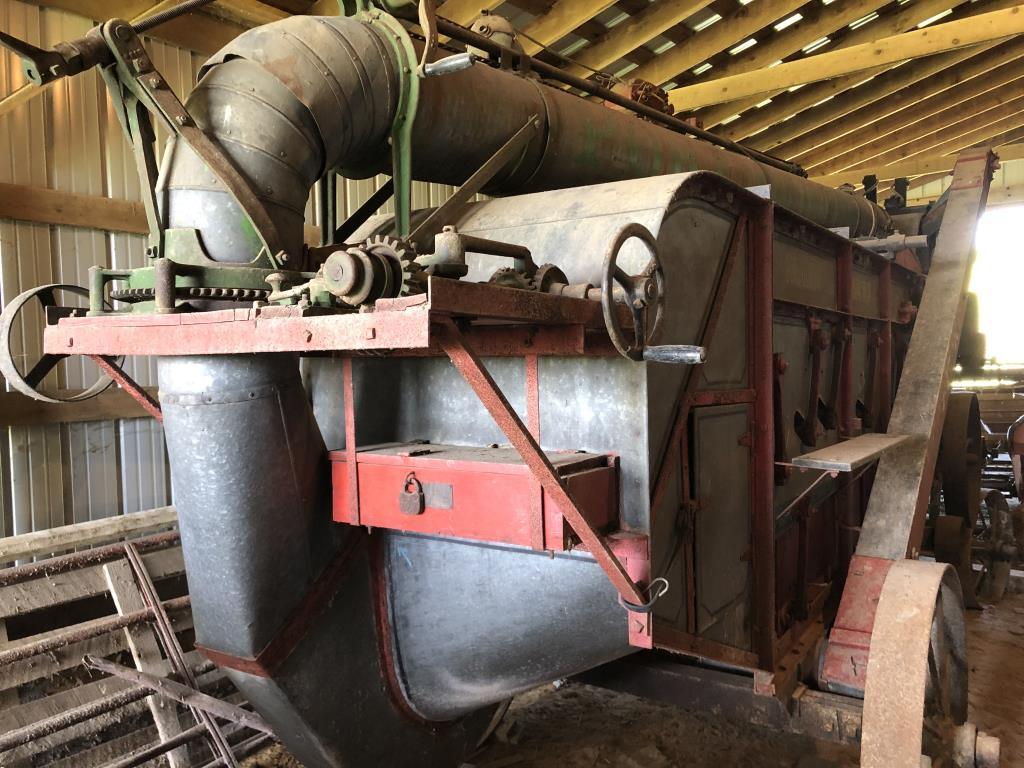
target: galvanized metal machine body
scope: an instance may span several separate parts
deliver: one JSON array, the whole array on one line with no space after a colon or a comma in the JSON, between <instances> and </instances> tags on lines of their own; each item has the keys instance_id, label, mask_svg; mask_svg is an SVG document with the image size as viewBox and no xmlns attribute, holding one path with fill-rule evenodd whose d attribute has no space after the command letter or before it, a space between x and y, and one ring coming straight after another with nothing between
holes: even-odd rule
<instances>
[{"instance_id":1,"label":"galvanized metal machine body","mask_svg":"<svg viewBox=\"0 0 1024 768\"><path fill-rule=\"evenodd\" d=\"M377 673L400 704L396 714L437 722L466 716L543 681L582 671L634 651L636 642L607 575L588 553L527 538L528 545L504 542L497 527L478 535L460 527L483 515L472 508L445 531L415 534L441 511L427 504L413 526L369 517L373 493L399 513L406 469L423 474L433 445L489 446L509 439L456 368L436 355L446 344L441 317L457 318L499 388L549 451L578 450L615 458L618 486L603 537L617 529L651 549L644 582L663 575L671 589L655 606L651 644L769 671L819 615L826 588L811 592L815 578L843 570L842 559L822 557L838 519L831 491L811 515L808 555L789 549L796 526L780 513L810 482L797 472L775 492L778 450L798 450L799 437L773 448L774 413L807 403L809 375L779 381L779 355L805 366L822 326L850 327L859 336L888 331L892 308L911 301L922 278L713 174L698 173L623 182L480 203L455 222L459 232L524 244L539 259L557 265L574 285L596 280L594 253L628 221L654 232L666 276L665 342L702 341L708 354L702 369L627 361L599 339L602 324L594 301L472 282L490 273L494 258L470 254L468 281L430 278L427 295L377 302L376 311L332 316L297 307L123 318L117 316L67 319L47 329L47 345L71 344L85 354L108 354L113 346L160 355L162 406L187 556L192 573L198 641L261 709L303 759L327 765L332 750L361 762L375 749L334 732L313 713L308 666L320 669L317 686L346 686L347 665L329 682L321 654L363 645L366 625L377 626ZM866 342L817 362L827 382L838 365L842 387L820 393L852 433L858 399L871 411L884 410L888 392L866 382L872 356ZM334 521L373 527L374 558L357 543L329 543L332 511ZM406 446L403 467L381 489L374 444ZM297 357L270 351L376 352L383 357L308 358L304 366L311 407L299 383ZM336 462L333 502L327 495L325 445L357 465ZM506 494L487 499L500 517L511 517L518 501ZM519 530L529 532L548 523L540 499ZM643 251L625 248L621 263L643 259ZM835 428L815 438L821 446L839 438ZM817 274L809 284L779 276ZM453 493L463 491L444 461ZM388 222L378 221L359 237L377 233ZM856 301L843 286L863 286Z\"/></svg>"},{"instance_id":2,"label":"galvanized metal machine body","mask_svg":"<svg viewBox=\"0 0 1024 768\"><path fill-rule=\"evenodd\" d=\"M856 243L857 236L889 243L890 217L867 201L578 98L525 76L478 64L435 78L410 78L414 45L395 17L366 7L352 18L297 17L248 32L211 60L185 107L168 98L146 67L117 58L136 98L183 117L152 199L154 265L133 274L95 270L90 315L53 311L43 339L50 365L70 354L91 355L128 386L112 358L127 353L159 356L161 405L194 607L197 643L232 679L306 765L456 765L486 727L492 707L523 689L658 647L742 670L756 694L786 699L808 678L864 524L878 547L879 516L865 520L872 472L812 474L794 465L797 455L886 428L905 356L921 371L942 370L940 352L956 341L956 311L927 313L939 350L930 356L907 352L925 278L913 250L888 255ZM304 250L301 213L314 180L335 168L355 177L392 168L397 215L351 224L344 242ZM410 211L407 192L411 176L510 196L432 213ZM965 250L940 230L936 257L946 297L962 291ZM900 516L898 556L921 534L915 507ZM977 185L960 194L983 202L991 160L985 152ZM957 238L978 211L961 201L952 207ZM837 682L858 695L865 676L843 669ZM930 421L907 443L920 449L935 428ZM128 311L106 311L107 296L133 304ZM878 596L888 568L862 592ZM870 641L874 612L854 643ZM926 475L929 454L911 457ZM129 293L106 293L118 281Z\"/></svg>"}]
</instances>

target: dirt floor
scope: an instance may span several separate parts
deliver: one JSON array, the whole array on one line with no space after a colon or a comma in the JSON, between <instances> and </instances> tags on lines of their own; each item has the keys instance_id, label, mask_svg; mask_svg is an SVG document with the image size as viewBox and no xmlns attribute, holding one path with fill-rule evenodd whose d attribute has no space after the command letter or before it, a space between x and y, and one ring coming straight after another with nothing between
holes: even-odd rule
<instances>
[{"instance_id":1,"label":"dirt floor","mask_svg":"<svg viewBox=\"0 0 1024 768\"><path fill-rule=\"evenodd\" d=\"M489 744L470 759L465 768L727 768L851 768L858 764L856 749L722 719L708 712L693 712L575 683L560 687L546 686L517 698ZM1002 739L1002 765L1006 768L1024 765L1024 579L1014 579L1000 605L968 613L971 721ZM296 768L297 763L280 749L247 763L247 768Z\"/></svg>"},{"instance_id":2,"label":"dirt floor","mask_svg":"<svg viewBox=\"0 0 1024 768\"><path fill-rule=\"evenodd\" d=\"M996 606L990 606L981 611L968 611L967 616L970 669L969 687L970 719L982 730L988 731L1001 739L1001 765L1005 768L1016 768L1024 766L1024 578L1013 578L1003 600Z\"/></svg>"},{"instance_id":3,"label":"dirt floor","mask_svg":"<svg viewBox=\"0 0 1024 768\"><path fill-rule=\"evenodd\" d=\"M705 712L690 712L627 695L581 685L568 685L556 690L550 686L522 696L515 701L506 718L513 724L506 737L500 732L485 750L469 760L475 768L671 768L682 766L697 768L724 768L732 765L747 768L816 768L857 766L856 750L730 721Z\"/></svg>"}]
</instances>

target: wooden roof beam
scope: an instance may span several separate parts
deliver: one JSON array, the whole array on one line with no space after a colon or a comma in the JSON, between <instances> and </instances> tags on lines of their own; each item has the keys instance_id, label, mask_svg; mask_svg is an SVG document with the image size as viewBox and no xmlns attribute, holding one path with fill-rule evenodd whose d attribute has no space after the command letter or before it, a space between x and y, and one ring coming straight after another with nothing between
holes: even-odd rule
<instances>
[{"instance_id":1,"label":"wooden roof beam","mask_svg":"<svg viewBox=\"0 0 1024 768\"><path fill-rule=\"evenodd\" d=\"M557 0L547 13L535 19L524 28L520 37L520 42L527 54L534 55L557 42L577 28L606 10L614 4L615 0Z\"/></svg>"},{"instance_id":2,"label":"wooden roof beam","mask_svg":"<svg viewBox=\"0 0 1024 768\"><path fill-rule=\"evenodd\" d=\"M787 147L780 148L778 155L792 159L798 157L798 162L811 172L829 173L874 157L889 149L898 141L907 141L929 129L929 118L948 112L960 112L966 115L976 115L1005 103L1007 95L1001 90L1003 86L1024 78L1024 40L1015 44L1016 59L984 76L971 79L936 95L889 114L879 109L874 117L859 112L852 116L850 122L861 123L856 130L844 131L837 140L826 143L798 156ZM810 144L814 139L810 135L802 144ZM960 74L951 70L946 74L955 75ZM873 104L867 111L875 111ZM899 104L901 99L895 99L894 103Z\"/></svg>"},{"instance_id":3,"label":"wooden roof beam","mask_svg":"<svg viewBox=\"0 0 1024 768\"><path fill-rule=\"evenodd\" d=\"M804 19L780 32L774 32L749 50L730 58L728 63L713 70L717 79L744 73L764 70L775 62L786 58L822 36L869 14L887 3L883 0L852 0L848 2L834 2L827 6L814 6L814 15L807 14ZM656 80L660 84L689 73L678 70ZM921 0L928 3L933 0Z\"/></svg>"},{"instance_id":4,"label":"wooden roof beam","mask_svg":"<svg viewBox=\"0 0 1024 768\"><path fill-rule=\"evenodd\" d=\"M184 48L208 55L214 53L248 27L209 16L203 13L194 12L162 24L144 35ZM138 20L158 9L162 10L176 4L165 2L156 3L151 0L43 0L33 0L35 5L59 9L82 16L97 22L116 17L131 20Z\"/></svg>"},{"instance_id":5,"label":"wooden roof beam","mask_svg":"<svg viewBox=\"0 0 1024 768\"><path fill-rule=\"evenodd\" d=\"M743 73L670 91L671 103L679 110L688 112L701 107L754 97L763 97L779 90L863 71L876 67L1002 39L1024 33L1024 5L934 26L828 52L779 65L769 70Z\"/></svg>"},{"instance_id":6,"label":"wooden roof beam","mask_svg":"<svg viewBox=\"0 0 1024 768\"><path fill-rule=\"evenodd\" d=\"M773 97L773 103L756 110L744 111L743 117L719 129L719 134L737 142L752 136L748 145L766 151L878 99L890 92L930 77L996 45L996 43L946 53L908 63L895 68L882 67L848 76L811 84L797 91ZM959 13L968 16L1013 5L1020 0L979 0L973 3L959 5L954 10L954 17ZM856 88L867 76L882 75L882 79L869 89ZM898 16L889 28L894 33L905 31L918 23L911 17L905 20L913 23L909 28L896 26L901 20ZM847 36L844 43L864 42ZM820 103L828 97L833 97L825 104Z\"/></svg>"},{"instance_id":7,"label":"wooden roof beam","mask_svg":"<svg viewBox=\"0 0 1024 768\"><path fill-rule=\"evenodd\" d=\"M919 138L853 167L847 167L842 170L859 170L869 172L872 165L889 165L919 156L947 154L984 142L993 135L1015 130L1024 126L1024 96L1018 96L997 109L988 110L982 114L946 122L944 126Z\"/></svg>"},{"instance_id":8,"label":"wooden roof beam","mask_svg":"<svg viewBox=\"0 0 1024 768\"><path fill-rule=\"evenodd\" d=\"M217 0L212 5L204 7L204 13L231 22L247 27L253 27L281 20L290 16L290 13L258 0Z\"/></svg>"},{"instance_id":9,"label":"wooden roof beam","mask_svg":"<svg viewBox=\"0 0 1024 768\"><path fill-rule=\"evenodd\" d=\"M713 0L699 0L687 2L672 2L661 0L649 4L646 8L628 18L607 32L604 38L576 53L573 58L578 64L567 66L567 71L579 77L586 77L591 73L591 69L602 70L658 36L665 33L712 3ZM696 42L697 34L692 41Z\"/></svg>"},{"instance_id":10,"label":"wooden roof beam","mask_svg":"<svg viewBox=\"0 0 1024 768\"><path fill-rule=\"evenodd\" d=\"M917 153L930 150L935 145L1024 110L1024 97L1016 94L1012 99L996 92L981 95L962 105L956 105L938 113L910 128L904 129L896 138L884 136L852 151L818 164L806 167L811 175L829 175L846 169L863 167L871 163L889 164Z\"/></svg>"},{"instance_id":11,"label":"wooden roof beam","mask_svg":"<svg viewBox=\"0 0 1024 768\"><path fill-rule=\"evenodd\" d=\"M954 14L966 11L968 16L978 5L959 0L918 0L893 12L882 15L879 19L853 30L843 27L841 38L832 50L847 49L855 45L866 44L880 38L914 30L919 23L929 19L953 6ZM699 117L707 127L717 125L736 114L746 112L765 99L759 96L710 107L700 112ZM813 104L846 88L852 87L867 77L879 74L893 65L885 64L850 76L848 80L838 78L822 85L820 98L807 104ZM998 0L994 3L983 3L987 7L1001 8L1016 4L1020 0ZM789 51L786 56L779 56L773 61L784 60L794 56L803 61L802 48ZM781 95L785 98L785 89L779 89L768 95L772 98ZM812 85L803 89L818 90ZM823 33L820 37L840 31ZM793 115L791 110L782 117Z\"/></svg>"},{"instance_id":12,"label":"wooden roof beam","mask_svg":"<svg viewBox=\"0 0 1024 768\"><path fill-rule=\"evenodd\" d=\"M468 27L483 11L492 11L501 5L502 0L447 0L436 9L439 16L460 25Z\"/></svg>"},{"instance_id":13,"label":"wooden roof beam","mask_svg":"<svg viewBox=\"0 0 1024 768\"><path fill-rule=\"evenodd\" d=\"M142 37L151 37L204 54L213 54L241 32L245 31L245 27L199 14L190 14L162 25ZM105 20L111 14L137 22L179 4L181 0L162 0L156 3L148 2L128 2L112 6L108 4L98 5L94 2L74 0L40 0L39 5L55 8L86 17L94 21ZM60 80L54 80L40 87L27 83L0 99L0 117L31 101L54 86Z\"/></svg>"},{"instance_id":14,"label":"wooden roof beam","mask_svg":"<svg viewBox=\"0 0 1024 768\"><path fill-rule=\"evenodd\" d=\"M806 4L806 0L759 0L748 5L739 7L729 16L694 34L687 44L674 46L656 57L649 63L633 71L630 76L661 84L667 82L683 71L688 71L720 52L748 38L764 28L789 16L797 9ZM639 24L630 30L624 31L620 48L626 44L641 45L657 36L662 30ZM669 15L664 9L672 9L676 4L667 0L658 0L650 5L647 12L651 18L657 15L664 18ZM590 66L594 55L585 50L577 58ZM688 18L688 14L677 21ZM613 53L609 48L606 55ZM694 5L687 3L679 5Z\"/></svg>"},{"instance_id":15,"label":"wooden roof beam","mask_svg":"<svg viewBox=\"0 0 1024 768\"><path fill-rule=\"evenodd\" d=\"M957 155L941 152L891 164L851 170L825 176L811 177L811 180L830 187L838 187L844 184L860 185L864 176L870 174L876 175L880 182L903 177L914 177L932 173L952 171ZM997 147L996 152L1001 161L1006 161L1024 159L1024 143L1014 143Z\"/></svg>"},{"instance_id":16,"label":"wooden roof beam","mask_svg":"<svg viewBox=\"0 0 1024 768\"><path fill-rule=\"evenodd\" d=\"M886 72L864 87L814 108L752 138L747 145L764 149L766 145L780 156L801 156L843 136L851 135L936 95L974 78L978 78L1024 55L1024 40L991 45L979 53L976 47L920 60ZM890 125L886 122L882 127L887 130Z\"/></svg>"}]
</instances>

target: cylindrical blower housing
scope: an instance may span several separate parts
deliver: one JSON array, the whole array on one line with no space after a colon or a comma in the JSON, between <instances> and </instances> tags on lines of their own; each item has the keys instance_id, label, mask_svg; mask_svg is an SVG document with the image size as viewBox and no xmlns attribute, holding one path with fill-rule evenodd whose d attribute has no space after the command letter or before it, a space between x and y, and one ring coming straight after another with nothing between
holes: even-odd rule
<instances>
[{"instance_id":1,"label":"cylindrical blower housing","mask_svg":"<svg viewBox=\"0 0 1024 768\"><path fill-rule=\"evenodd\" d=\"M298 253L302 244L304 212L311 186L325 171L335 168L352 179L390 170L389 134L398 109L399 67L394 50L374 27L351 18L298 16L247 31L210 60L186 104L200 126L216 139L251 183L274 220L286 249ZM712 170L743 186L769 185L776 202L826 227L849 227L851 236L882 235L890 226L886 213L862 197L829 188L618 111L614 111L526 77L480 64L464 71L422 81L412 147L414 178L434 183L461 184L533 116L540 120L540 131L519 160L495 178L484 191L496 197L694 170ZM168 227L198 228L211 259L247 263L259 249L256 236L223 186L184 143L176 139L168 148L160 181Z\"/></svg>"}]
</instances>

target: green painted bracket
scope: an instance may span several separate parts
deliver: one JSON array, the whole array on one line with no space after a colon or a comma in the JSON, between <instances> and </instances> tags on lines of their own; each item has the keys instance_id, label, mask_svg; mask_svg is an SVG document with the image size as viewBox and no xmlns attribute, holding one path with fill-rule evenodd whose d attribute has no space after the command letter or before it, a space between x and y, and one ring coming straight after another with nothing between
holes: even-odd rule
<instances>
[{"instance_id":1,"label":"green painted bracket","mask_svg":"<svg viewBox=\"0 0 1024 768\"><path fill-rule=\"evenodd\" d=\"M411 230L412 132L418 105L421 76L418 72L418 61L411 37L401 23L390 11L402 8L417 8L416 3L405 0L377 0L380 8L373 7L373 0L338 0L342 14L358 18L381 32L396 54L399 64L399 91L396 115L391 128L392 158L392 176L394 184L395 220L397 235L402 238L407 238Z\"/></svg>"}]
</instances>

